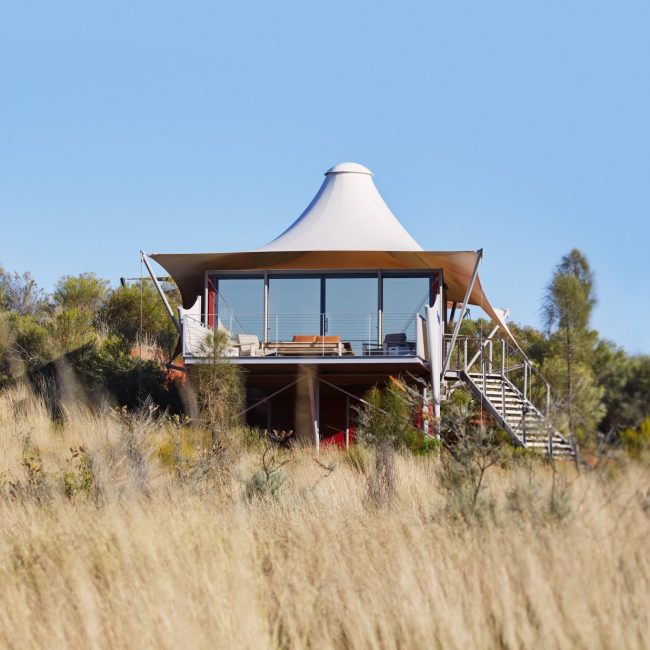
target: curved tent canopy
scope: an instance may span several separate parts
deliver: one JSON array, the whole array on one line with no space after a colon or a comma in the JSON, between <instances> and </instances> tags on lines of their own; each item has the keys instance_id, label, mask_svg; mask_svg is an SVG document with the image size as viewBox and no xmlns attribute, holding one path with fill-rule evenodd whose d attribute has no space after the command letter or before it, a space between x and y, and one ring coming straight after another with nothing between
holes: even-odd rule
<instances>
[{"instance_id":1,"label":"curved tent canopy","mask_svg":"<svg viewBox=\"0 0 650 650\"><path fill-rule=\"evenodd\" d=\"M390 210L374 184L371 171L356 163L341 163L325 172L325 179L314 199L298 218L281 235L259 250L264 252L283 251L345 250L350 251L370 250L377 251L422 251L421 247L406 230Z\"/></svg>"}]
</instances>

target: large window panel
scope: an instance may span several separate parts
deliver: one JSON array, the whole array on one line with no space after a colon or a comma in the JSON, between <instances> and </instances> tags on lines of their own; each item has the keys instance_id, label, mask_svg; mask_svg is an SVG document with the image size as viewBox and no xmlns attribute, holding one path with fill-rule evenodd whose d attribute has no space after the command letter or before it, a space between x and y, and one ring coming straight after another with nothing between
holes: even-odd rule
<instances>
[{"instance_id":1,"label":"large window panel","mask_svg":"<svg viewBox=\"0 0 650 650\"><path fill-rule=\"evenodd\" d=\"M417 314L424 315L425 308L429 303L430 296L431 276L412 276L388 276L383 278L383 332L384 336L388 334L406 333L408 341L415 341L415 323Z\"/></svg>"},{"instance_id":2,"label":"large window panel","mask_svg":"<svg viewBox=\"0 0 650 650\"><path fill-rule=\"evenodd\" d=\"M342 341L350 343L356 354L362 353L364 343L377 344L378 283L378 277L349 277L327 277L325 283L325 295L326 313L325 328L328 335L340 336Z\"/></svg>"},{"instance_id":3,"label":"large window panel","mask_svg":"<svg viewBox=\"0 0 650 650\"><path fill-rule=\"evenodd\" d=\"M263 340L264 328L264 280L260 277L241 277L217 277L215 283L216 294L215 305L217 317L223 327L235 335L241 333L257 335L259 339Z\"/></svg>"},{"instance_id":4,"label":"large window panel","mask_svg":"<svg viewBox=\"0 0 650 650\"><path fill-rule=\"evenodd\" d=\"M321 331L321 281L320 277L271 277L269 281L269 341L291 341L294 335L319 335Z\"/></svg>"}]
</instances>

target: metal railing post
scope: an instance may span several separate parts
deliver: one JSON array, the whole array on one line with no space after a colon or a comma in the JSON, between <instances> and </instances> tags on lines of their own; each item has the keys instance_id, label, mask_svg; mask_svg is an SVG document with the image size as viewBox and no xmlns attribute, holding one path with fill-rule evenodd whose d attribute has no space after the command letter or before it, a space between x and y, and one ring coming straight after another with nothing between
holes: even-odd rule
<instances>
[{"instance_id":1,"label":"metal railing post","mask_svg":"<svg viewBox=\"0 0 650 650\"><path fill-rule=\"evenodd\" d=\"M469 372L469 368L467 367L468 351L468 339L466 336L464 339L464 355L463 364L464 372ZM460 361L460 350L459 348L458 355Z\"/></svg>"},{"instance_id":2,"label":"metal railing post","mask_svg":"<svg viewBox=\"0 0 650 650\"><path fill-rule=\"evenodd\" d=\"M506 344L504 339L502 339L502 351L501 368L501 372L502 376L505 376L506 358Z\"/></svg>"},{"instance_id":3,"label":"metal railing post","mask_svg":"<svg viewBox=\"0 0 650 650\"><path fill-rule=\"evenodd\" d=\"M526 360L524 363L524 388L523 392L525 401L526 400L528 400L528 364Z\"/></svg>"},{"instance_id":4,"label":"metal railing post","mask_svg":"<svg viewBox=\"0 0 650 650\"><path fill-rule=\"evenodd\" d=\"M485 365L482 361L481 365L482 369L482 390L483 394L487 396L487 385L486 370Z\"/></svg>"}]
</instances>

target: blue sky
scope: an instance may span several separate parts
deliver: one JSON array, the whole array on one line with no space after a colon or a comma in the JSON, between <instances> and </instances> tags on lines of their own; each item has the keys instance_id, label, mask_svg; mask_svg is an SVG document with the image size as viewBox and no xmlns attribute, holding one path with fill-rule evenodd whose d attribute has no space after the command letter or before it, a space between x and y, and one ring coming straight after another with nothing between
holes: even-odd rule
<instances>
[{"instance_id":1,"label":"blue sky","mask_svg":"<svg viewBox=\"0 0 650 650\"><path fill-rule=\"evenodd\" d=\"M647 249L650 242L650 82L650 2L575 1L246 3L187 2L18 2L0 7L0 264L10 270L30 270L48 290L60 276L92 270L114 282L122 275L139 275L138 251L246 250L257 247L281 232L309 203L329 165L354 160L374 170L377 188L406 227L426 249L484 249L483 282L495 305L511 308L513 320L539 325L542 293L559 258L573 247L583 249L596 272L599 301L592 324L631 352L650 352Z\"/></svg>"}]
</instances>

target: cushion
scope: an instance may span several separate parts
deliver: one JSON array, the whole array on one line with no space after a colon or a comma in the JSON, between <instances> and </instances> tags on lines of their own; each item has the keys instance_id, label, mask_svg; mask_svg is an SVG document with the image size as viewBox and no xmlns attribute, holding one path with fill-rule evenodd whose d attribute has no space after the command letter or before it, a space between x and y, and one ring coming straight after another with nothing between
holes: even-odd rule
<instances>
[{"instance_id":1,"label":"cushion","mask_svg":"<svg viewBox=\"0 0 650 650\"><path fill-rule=\"evenodd\" d=\"M257 335L247 334L237 334L236 336L238 344L243 345L250 345L259 346L259 340Z\"/></svg>"},{"instance_id":2,"label":"cushion","mask_svg":"<svg viewBox=\"0 0 650 650\"><path fill-rule=\"evenodd\" d=\"M292 340L294 341L292 342L303 343L315 343L317 339L318 338L314 335L294 335Z\"/></svg>"},{"instance_id":3,"label":"cushion","mask_svg":"<svg viewBox=\"0 0 650 650\"><path fill-rule=\"evenodd\" d=\"M397 346L406 344L407 337L405 333L392 333L390 334L386 334L384 339L384 343L388 346Z\"/></svg>"},{"instance_id":4,"label":"cushion","mask_svg":"<svg viewBox=\"0 0 650 650\"><path fill-rule=\"evenodd\" d=\"M316 343L340 343L342 337L338 336L319 336L314 338L316 338Z\"/></svg>"}]
</instances>

